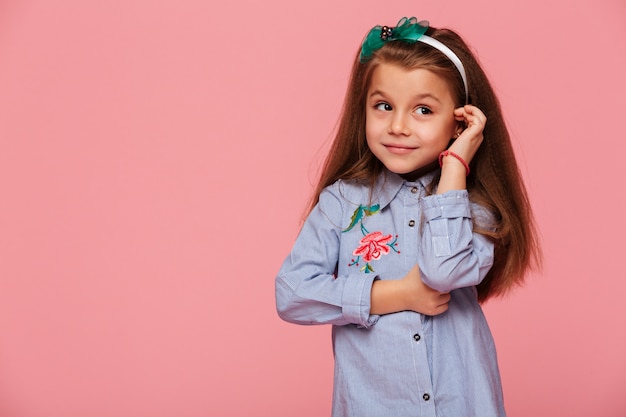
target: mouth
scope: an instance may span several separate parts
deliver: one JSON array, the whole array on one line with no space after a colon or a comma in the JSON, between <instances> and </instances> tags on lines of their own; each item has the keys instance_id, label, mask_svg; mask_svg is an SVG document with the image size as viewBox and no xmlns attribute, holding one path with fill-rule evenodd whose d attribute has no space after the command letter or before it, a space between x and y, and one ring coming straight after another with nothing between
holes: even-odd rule
<instances>
[{"instance_id":1,"label":"mouth","mask_svg":"<svg viewBox=\"0 0 626 417\"><path fill-rule=\"evenodd\" d=\"M418 148L414 147L410 147L405 145L400 145L388 144L383 146L391 153L396 154L400 154L400 155L409 153Z\"/></svg>"}]
</instances>

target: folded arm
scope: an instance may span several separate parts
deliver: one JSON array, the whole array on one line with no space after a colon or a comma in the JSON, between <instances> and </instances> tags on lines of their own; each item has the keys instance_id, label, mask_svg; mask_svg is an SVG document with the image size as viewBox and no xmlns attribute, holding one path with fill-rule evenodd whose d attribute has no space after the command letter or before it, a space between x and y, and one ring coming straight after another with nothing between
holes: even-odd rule
<instances>
[{"instance_id":1,"label":"folded arm","mask_svg":"<svg viewBox=\"0 0 626 417\"><path fill-rule=\"evenodd\" d=\"M340 228L342 212L340 199L329 191L324 191L320 197L320 201L307 218L291 252L284 262L276 278L276 301L278 314L284 320L299 324L332 324L339 325L354 324L368 328L376 322L377 316L370 316L370 296L372 283L376 277L372 274L334 275L339 257Z\"/></svg>"},{"instance_id":2,"label":"folded arm","mask_svg":"<svg viewBox=\"0 0 626 417\"><path fill-rule=\"evenodd\" d=\"M480 218L482 227L493 223L493 217L483 208L475 204L471 204L466 190L453 190L442 194L425 197L422 203L424 215L424 221L418 258L422 278L425 284L434 289L444 293L459 288L474 286L480 283L491 267L493 263L494 244L489 238L483 235L473 232L474 221L472 216Z\"/></svg>"}]
</instances>

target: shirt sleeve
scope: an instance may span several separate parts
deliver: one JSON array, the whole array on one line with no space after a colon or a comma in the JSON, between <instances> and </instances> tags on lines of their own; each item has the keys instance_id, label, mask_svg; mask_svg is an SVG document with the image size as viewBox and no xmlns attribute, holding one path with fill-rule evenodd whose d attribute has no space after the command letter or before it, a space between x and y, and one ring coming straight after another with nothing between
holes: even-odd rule
<instances>
[{"instance_id":1,"label":"shirt sleeve","mask_svg":"<svg viewBox=\"0 0 626 417\"><path fill-rule=\"evenodd\" d=\"M493 221L493 217L481 206L470 203L467 190L454 190L438 195L433 195L423 198L422 203L424 218L418 262L422 279L426 285L440 292L448 292L455 289L477 285L482 281L493 264L494 244L488 237L473 232L473 216Z\"/></svg>"},{"instance_id":2,"label":"shirt sleeve","mask_svg":"<svg viewBox=\"0 0 626 417\"><path fill-rule=\"evenodd\" d=\"M277 311L280 317L286 321L298 324L328 324L341 325L354 324L360 327L371 327L379 317L369 314L372 283L377 277L373 274L334 275L339 257L342 211L341 200L328 189L321 193L319 203L312 211L305 222L290 253L285 260L276 278L275 286Z\"/></svg>"}]
</instances>

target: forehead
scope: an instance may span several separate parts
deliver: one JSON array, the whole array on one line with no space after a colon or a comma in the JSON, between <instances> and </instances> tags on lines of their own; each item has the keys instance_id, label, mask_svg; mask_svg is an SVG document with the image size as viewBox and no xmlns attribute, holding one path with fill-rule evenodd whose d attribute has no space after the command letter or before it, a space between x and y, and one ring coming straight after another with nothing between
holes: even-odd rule
<instances>
[{"instance_id":1,"label":"forehead","mask_svg":"<svg viewBox=\"0 0 626 417\"><path fill-rule=\"evenodd\" d=\"M447 99L452 100L453 95L451 86L445 78L430 70L423 68L408 69L395 64L387 63L379 63L373 71L368 90L368 96L372 94L379 93L385 95L403 96L426 95L431 95L443 100Z\"/></svg>"}]
</instances>

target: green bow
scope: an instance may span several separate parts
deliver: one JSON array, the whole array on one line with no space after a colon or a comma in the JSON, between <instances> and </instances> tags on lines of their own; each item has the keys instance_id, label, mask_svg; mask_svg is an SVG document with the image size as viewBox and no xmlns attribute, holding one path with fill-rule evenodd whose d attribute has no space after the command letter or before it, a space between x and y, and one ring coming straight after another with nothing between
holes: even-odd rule
<instances>
[{"instance_id":1,"label":"green bow","mask_svg":"<svg viewBox=\"0 0 626 417\"><path fill-rule=\"evenodd\" d=\"M412 43L416 42L427 30L429 26L429 21L417 21L416 17L407 18L403 17L398 23L396 27L380 26L376 26L370 30L362 44L360 59L361 64L366 62L376 50L380 49L387 41L396 40L400 40Z\"/></svg>"}]
</instances>

